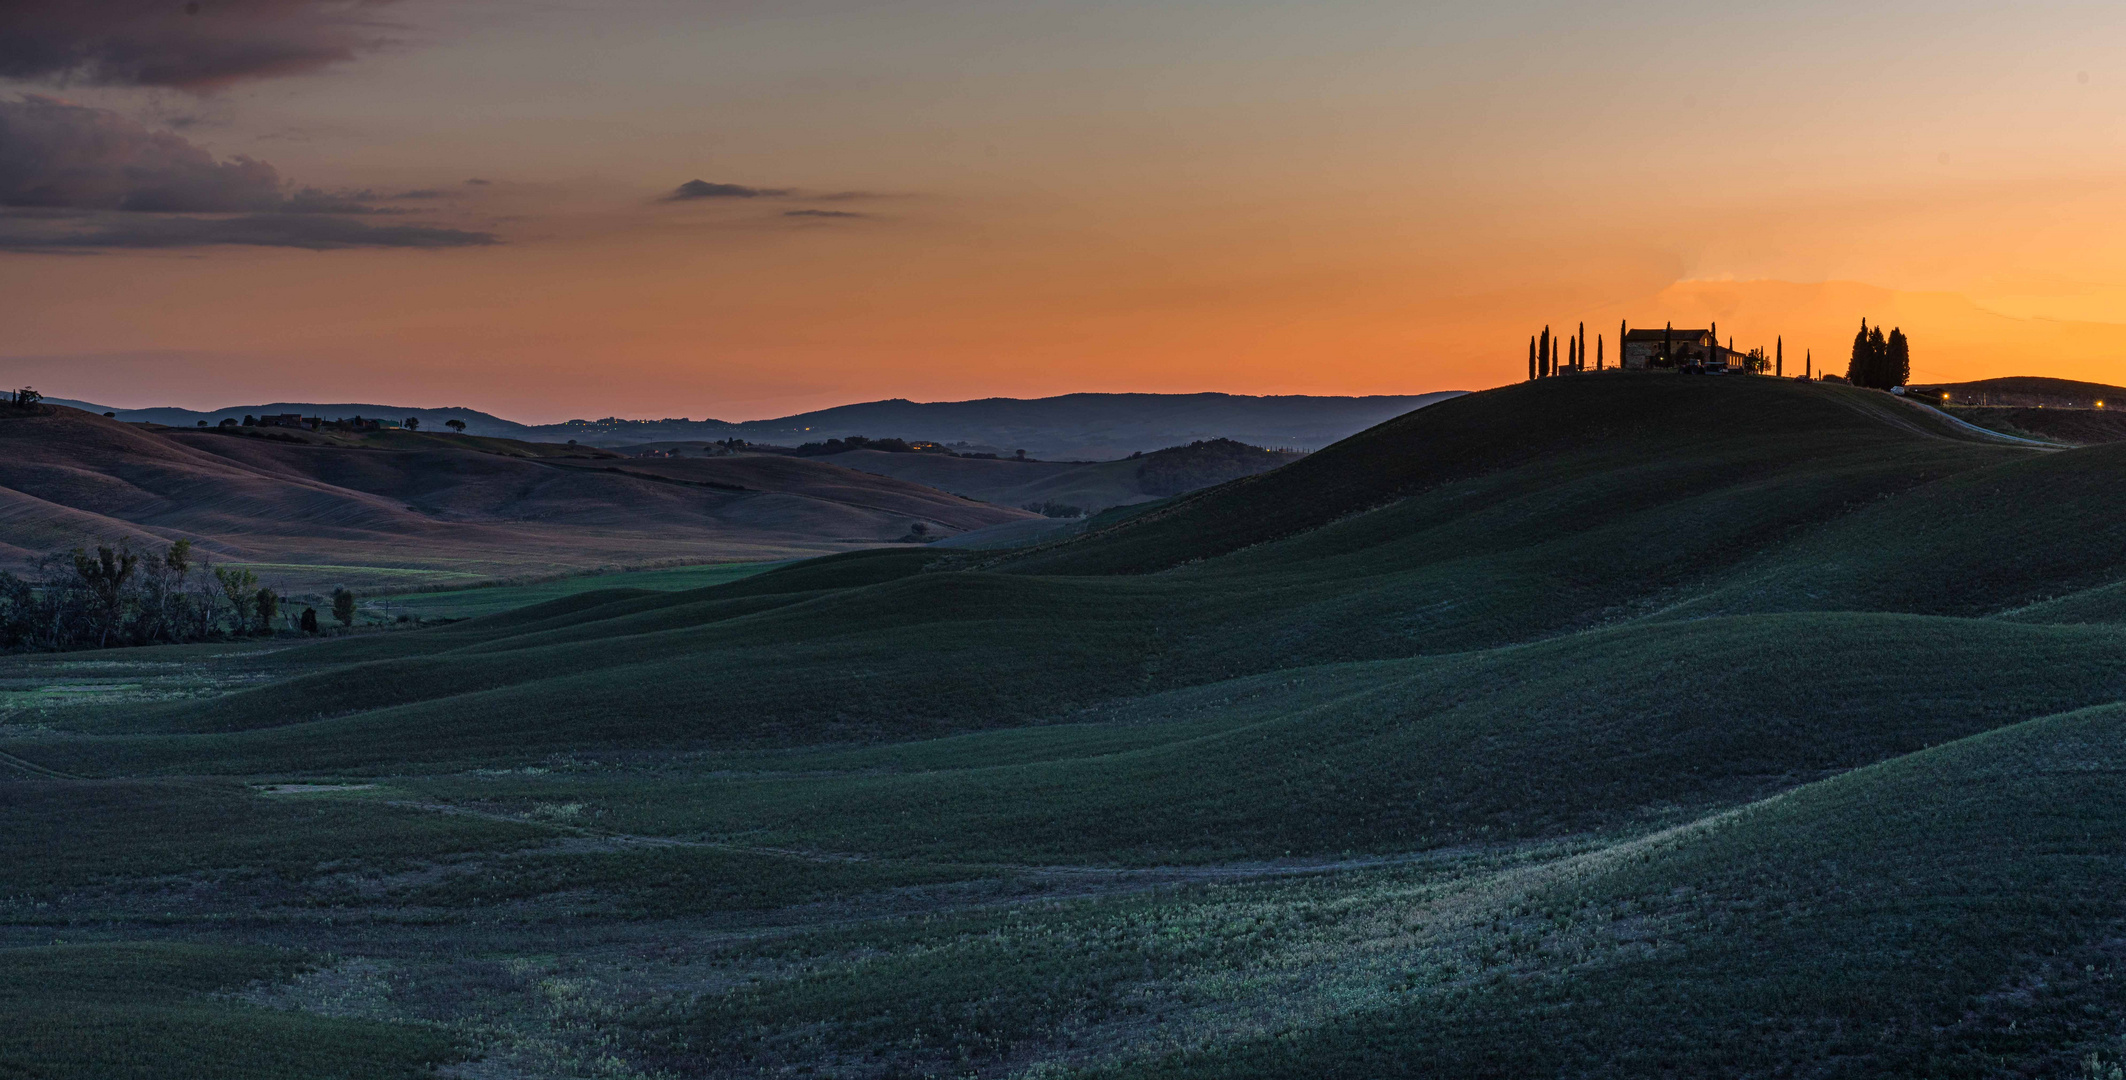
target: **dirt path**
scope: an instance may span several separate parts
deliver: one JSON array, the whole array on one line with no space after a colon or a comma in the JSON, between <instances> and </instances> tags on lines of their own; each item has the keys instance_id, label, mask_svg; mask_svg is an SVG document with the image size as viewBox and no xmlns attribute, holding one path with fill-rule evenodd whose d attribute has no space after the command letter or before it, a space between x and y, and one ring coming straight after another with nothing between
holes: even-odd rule
<instances>
[{"instance_id":1,"label":"dirt path","mask_svg":"<svg viewBox=\"0 0 2126 1080\"><path fill-rule=\"evenodd\" d=\"M40 779L78 780L84 778L47 768L0 751L0 770L9 770L18 771Z\"/></svg>"}]
</instances>

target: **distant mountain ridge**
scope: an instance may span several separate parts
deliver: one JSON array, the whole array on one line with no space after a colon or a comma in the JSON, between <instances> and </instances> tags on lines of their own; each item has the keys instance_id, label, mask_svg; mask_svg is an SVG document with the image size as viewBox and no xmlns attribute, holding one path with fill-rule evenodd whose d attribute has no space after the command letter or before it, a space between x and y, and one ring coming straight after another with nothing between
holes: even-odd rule
<instances>
[{"instance_id":1,"label":"distant mountain ridge","mask_svg":"<svg viewBox=\"0 0 2126 1080\"><path fill-rule=\"evenodd\" d=\"M225 418L240 420L246 415L258 416L292 413L329 419L359 416L402 421L408 417L418 418L423 426L441 429L448 419L464 420L469 435L523 438L533 428L467 407L430 408L359 403L332 404L284 402L235 406L203 411L172 407L124 409L64 398L45 398L47 402L95 413L115 412L115 418L127 422L146 422L175 427L194 427L201 421L212 427Z\"/></svg>"},{"instance_id":2,"label":"distant mountain ridge","mask_svg":"<svg viewBox=\"0 0 2126 1080\"><path fill-rule=\"evenodd\" d=\"M560 424L524 425L466 407L428 408L360 403L331 404L279 403L201 411L172 408L125 410L65 399L50 400L94 412L114 411L119 420L186 426L283 411L326 416L418 417L426 428L453 418L464 420L469 434L558 441L573 439L594 447L742 439L752 442L786 445L857 435L963 443L1050 459L1109 460L1220 437L1274 449L1317 449L1409 411L1462 393L1448 391L1425 394L1354 397L1199 394L1073 394L1037 399L991 398L951 402L919 402L897 399L852 404L772 419L735 423L717 420L575 420Z\"/></svg>"}]
</instances>

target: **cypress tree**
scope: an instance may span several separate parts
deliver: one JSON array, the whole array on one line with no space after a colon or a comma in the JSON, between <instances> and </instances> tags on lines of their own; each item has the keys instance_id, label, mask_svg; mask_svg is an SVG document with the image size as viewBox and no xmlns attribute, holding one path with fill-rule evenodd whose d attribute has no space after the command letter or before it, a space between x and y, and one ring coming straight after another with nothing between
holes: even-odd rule
<instances>
[{"instance_id":1,"label":"cypress tree","mask_svg":"<svg viewBox=\"0 0 2126 1080\"><path fill-rule=\"evenodd\" d=\"M1888 369L1888 345L1879 325L1870 330L1867 346L1868 356L1868 374L1871 381L1866 385L1878 389L1886 389L1893 384L1889 381L1890 373Z\"/></svg>"},{"instance_id":2,"label":"cypress tree","mask_svg":"<svg viewBox=\"0 0 2126 1080\"><path fill-rule=\"evenodd\" d=\"M1586 335L1585 322L1578 323L1577 348L1575 365L1577 370L1585 370L1585 364L1587 356Z\"/></svg>"},{"instance_id":3,"label":"cypress tree","mask_svg":"<svg viewBox=\"0 0 2126 1080\"><path fill-rule=\"evenodd\" d=\"M1853 343L1847 374L1848 381L1856 385L1866 385L1870 356L1868 338L1868 330L1864 317Z\"/></svg>"},{"instance_id":4,"label":"cypress tree","mask_svg":"<svg viewBox=\"0 0 2126 1080\"><path fill-rule=\"evenodd\" d=\"M1775 377L1783 377L1783 336L1775 338Z\"/></svg>"},{"instance_id":5,"label":"cypress tree","mask_svg":"<svg viewBox=\"0 0 2126 1080\"><path fill-rule=\"evenodd\" d=\"M1539 377L1548 377L1551 370L1551 337L1549 328L1546 326L1541 333L1540 339L1539 362Z\"/></svg>"},{"instance_id":6,"label":"cypress tree","mask_svg":"<svg viewBox=\"0 0 2126 1080\"><path fill-rule=\"evenodd\" d=\"M1628 332L1628 324L1626 320L1620 318L1619 331L1619 368L1625 367L1626 349L1626 339Z\"/></svg>"},{"instance_id":7,"label":"cypress tree","mask_svg":"<svg viewBox=\"0 0 2126 1080\"><path fill-rule=\"evenodd\" d=\"M1579 365L1577 348L1578 349L1577 339L1568 338L1568 349L1567 370L1577 370Z\"/></svg>"},{"instance_id":8,"label":"cypress tree","mask_svg":"<svg viewBox=\"0 0 2126 1080\"><path fill-rule=\"evenodd\" d=\"M1910 371L1909 343L1901 328L1893 328L1887 340L1884 361L1884 376L1890 386L1900 386L1909 384Z\"/></svg>"},{"instance_id":9,"label":"cypress tree","mask_svg":"<svg viewBox=\"0 0 2126 1080\"><path fill-rule=\"evenodd\" d=\"M1673 356L1673 329L1672 322L1665 324L1662 345L1662 357L1665 362L1672 362Z\"/></svg>"},{"instance_id":10,"label":"cypress tree","mask_svg":"<svg viewBox=\"0 0 2126 1080\"><path fill-rule=\"evenodd\" d=\"M1536 338L1532 335L1529 342L1528 351L1528 379L1533 382L1537 377L1537 347Z\"/></svg>"},{"instance_id":11,"label":"cypress tree","mask_svg":"<svg viewBox=\"0 0 2126 1080\"><path fill-rule=\"evenodd\" d=\"M1599 372L1604 370L1604 351L1602 337L1598 334L1596 338L1596 370Z\"/></svg>"},{"instance_id":12,"label":"cypress tree","mask_svg":"<svg viewBox=\"0 0 2126 1080\"><path fill-rule=\"evenodd\" d=\"M1812 360L1812 349L1805 349L1805 364L1804 381L1813 381Z\"/></svg>"}]
</instances>

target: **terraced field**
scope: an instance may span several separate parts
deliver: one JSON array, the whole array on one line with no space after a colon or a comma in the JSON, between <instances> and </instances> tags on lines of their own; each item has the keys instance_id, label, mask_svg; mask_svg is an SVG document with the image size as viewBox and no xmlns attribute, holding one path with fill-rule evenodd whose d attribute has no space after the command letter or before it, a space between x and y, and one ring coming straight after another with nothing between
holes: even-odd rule
<instances>
[{"instance_id":1,"label":"terraced field","mask_svg":"<svg viewBox=\"0 0 2126 1080\"><path fill-rule=\"evenodd\" d=\"M831 1077L2108 1076L2126 1043L2126 450L2046 450L1995 440L1881 393L1789 381L1608 373L1510 387L1432 405L1274 471L1185 496L1047 545L1009 551L901 549L830 556L696 589L580 591L442 626L285 647L9 658L0 742L0 964L28 1026L0 1039L0 1073L46 1076L827 1076Z\"/></svg>"}]
</instances>

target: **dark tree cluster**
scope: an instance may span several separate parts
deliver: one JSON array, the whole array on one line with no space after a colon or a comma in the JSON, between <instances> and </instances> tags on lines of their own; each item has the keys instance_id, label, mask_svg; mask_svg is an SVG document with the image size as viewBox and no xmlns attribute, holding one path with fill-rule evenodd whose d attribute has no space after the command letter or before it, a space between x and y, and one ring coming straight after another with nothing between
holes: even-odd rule
<instances>
[{"instance_id":1,"label":"dark tree cluster","mask_svg":"<svg viewBox=\"0 0 2126 1080\"><path fill-rule=\"evenodd\" d=\"M1075 518L1084 516L1085 512L1082 507L1050 500L1022 504L1023 509L1052 518Z\"/></svg>"},{"instance_id":2,"label":"dark tree cluster","mask_svg":"<svg viewBox=\"0 0 2126 1080\"><path fill-rule=\"evenodd\" d=\"M863 449L893 453L918 452L918 447L903 439L891 438L871 439L857 434L841 438L829 439L823 442L812 442L801 445L793 452L797 456L823 456Z\"/></svg>"},{"instance_id":3,"label":"dark tree cluster","mask_svg":"<svg viewBox=\"0 0 2126 1080\"><path fill-rule=\"evenodd\" d=\"M135 549L129 540L53 555L41 561L35 581L0 571L0 648L11 650L60 650L205 641L273 633L282 613L282 596L260 583L252 571L214 566L196 556L189 541L178 540L160 553ZM305 630L315 630L315 612L306 608L301 622Z\"/></svg>"},{"instance_id":4,"label":"dark tree cluster","mask_svg":"<svg viewBox=\"0 0 2126 1080\"><path fill-rule=\"evenodd\" d=\"M1853 343L1846 379L1854 385L1882 389L1906 385L1910 377L1910 360L1908 340L1899 328L1893 328L1886 337L1880 326L1869 328L1864 319Z\"/></svg>"}]
</instances>

